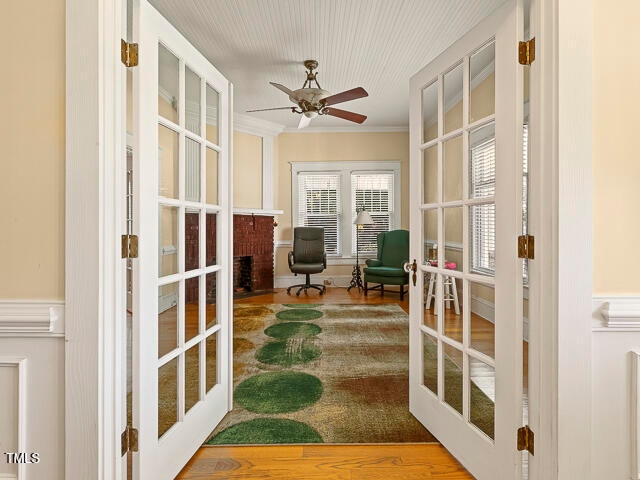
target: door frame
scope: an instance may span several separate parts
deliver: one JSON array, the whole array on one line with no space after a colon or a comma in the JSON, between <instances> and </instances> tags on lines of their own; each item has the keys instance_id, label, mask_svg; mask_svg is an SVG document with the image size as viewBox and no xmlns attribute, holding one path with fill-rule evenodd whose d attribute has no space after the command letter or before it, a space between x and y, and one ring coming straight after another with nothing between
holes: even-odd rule
<instances>
[{"instance_id":1,"label":"door frame","mask_svg":"<svg viewBox=\"0 0 640 480\"><path fill-rule=\"evenodd\" d=\"M531 0L533 22L531 31L537 38L537 59L532 68L532 95L539 97L541 109L531 108L531 128L540 131L530 148L541 159L538 178L532 173L531 186L539 197L538 210L531 210L531 234L540 226L547 227L536 237L536 262L529 272L541 281L539 294L531 300L530 313L545 321L530 327L531 359L539 365L538 376L530 385L530 393L539 406L530 423L536 434L536 456L530 457L530 479L544 479L590 477L591 423L591 299L592 295L591 188L592 143L583 140L591 137L591 59L593 0ZM115 318L122 305L119 249L122 187L121 182L125 101L123 73L119 52L123 20L126 16L126 0L65 0L66 14L66 187L65 232L65 473L67 478L120 479L120 382L123 376L120 343L122 328Z\"/></svg>"}]
</instances>

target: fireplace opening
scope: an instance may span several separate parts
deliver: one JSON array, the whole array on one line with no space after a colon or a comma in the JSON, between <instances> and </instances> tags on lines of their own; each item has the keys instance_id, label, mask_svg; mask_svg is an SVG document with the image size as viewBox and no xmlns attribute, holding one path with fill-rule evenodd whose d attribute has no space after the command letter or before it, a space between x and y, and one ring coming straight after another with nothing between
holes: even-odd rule
<instances>
[{"instance_id":1,"label":"fireplace opening","mask_svg":"<svg viewBox=\"0 0 640 480\"><path fill-rule=\"evenodd\" d=\"M250 256L240 256L238 257L234 257L233 266L233 290L234 294L239 294L251 292L253 290L252 285L252 270L253 258Z\"/></svg>"}]
</instances>

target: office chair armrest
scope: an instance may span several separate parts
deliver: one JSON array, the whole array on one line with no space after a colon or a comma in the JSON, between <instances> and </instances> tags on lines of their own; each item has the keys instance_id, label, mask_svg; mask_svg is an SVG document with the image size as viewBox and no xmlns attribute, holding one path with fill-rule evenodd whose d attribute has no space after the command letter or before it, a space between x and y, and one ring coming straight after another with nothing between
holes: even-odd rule
<instances>
[{"instance_id":1,"label":"office chair armrest","mask_svg":"<svg viewBox=\"0 0 640 480\"><path fill-rule=\"evenodd\" d=\"M327 267L327 259L326 252L324 252L323 255L323 264L325 270Z\"/></svg>"},{"instance_id":2,"label":"office chair armrest","mask_svg":"<svg viewBox=\"0 0 640 480\"><path fill-rule=\"evenodd\" d=\"M294 261L294 255L293 251L290 251L288 254L288 264L290 268L293 265Z\"/></svg>"}]
</instances>

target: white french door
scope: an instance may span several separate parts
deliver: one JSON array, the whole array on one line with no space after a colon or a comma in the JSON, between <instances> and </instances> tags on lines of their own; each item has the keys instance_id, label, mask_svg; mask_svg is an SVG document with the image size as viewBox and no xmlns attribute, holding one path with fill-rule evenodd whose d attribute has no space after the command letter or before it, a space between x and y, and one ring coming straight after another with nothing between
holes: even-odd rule
<instances>
[{"instance_id":1,"label":"white french door","mask_svg":"<svg viewBox=\"0 0 640 480\"><path fill-rule=\"evenodd\" d=\"M230 330L231 200L230 182L231 108L231 85L188 41L145 0L136 0L133 11L133 41L139 44L139 65L133 69L133 121L134 129L133 174L134 195L133 210L134 230L139 236L138 259L134 261L133 302L133 367L132 422L138 433L138 452L133 454L133 479L173 479L230 408L231 396Z\"/></svg>"},{"instance_id":2,"label":"white french door","mask_svg":"<svg viewBox=\"0 0 640 480\"><path fill-rule=\"evenodd\" d=\"M522 9L518 1L509 1L412 77L410 83L410 199L411 259L415 261L410 280L412 291L410 299L410 410L476 478L483 480L521 478L521 457L516 444L516 432L522 421L522 281L522 263L517 254L517 238L522 228L522 73L517 56L518 39L522 29Z\"/></svg>"}]
</instances>

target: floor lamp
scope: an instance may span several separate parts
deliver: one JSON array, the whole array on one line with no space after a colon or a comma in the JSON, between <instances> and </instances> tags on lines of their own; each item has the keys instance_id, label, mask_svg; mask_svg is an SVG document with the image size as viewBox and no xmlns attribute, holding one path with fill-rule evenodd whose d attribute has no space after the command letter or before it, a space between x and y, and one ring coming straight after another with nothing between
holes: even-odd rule
<instances>
[{"instance_id":1,"label":"floor lamp","mask_svg":"<svg viewBox=\"0 0 640 480\"><path fill-rule=\"evenodd\" d=\"M346 291L348 291L352 288L357 287L359 292L363 287L360 267L359 264L359 230L362 225L368 225L375 224L370 214L363 207L358 211L356 219L352 222L356 225L356 264L353 270L350 284Z\"/></svg>"}]
</instances>

